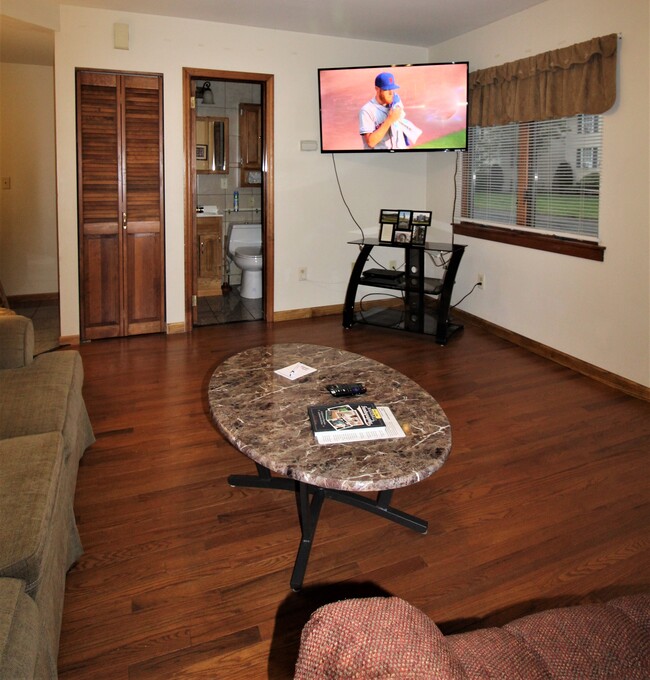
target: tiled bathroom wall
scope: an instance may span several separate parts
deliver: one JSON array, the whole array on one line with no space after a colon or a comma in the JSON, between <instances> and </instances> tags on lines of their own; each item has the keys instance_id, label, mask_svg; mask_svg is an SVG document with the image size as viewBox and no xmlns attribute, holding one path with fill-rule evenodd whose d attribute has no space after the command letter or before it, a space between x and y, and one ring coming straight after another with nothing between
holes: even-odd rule
<instances>
[{"instance_id":1,"label":"tiled bathroom wall","mask_svg":"<svg viewBox=\"0 0 650 680\"><path fill-rule=\"evenodd\" d=\"M239 191L239 207L243 217L251 209L261 210L262 206L261 187L240 187L239 162L240 158L239 145L239 104L244 103L261 104L261 86L255 83L220 81L209 81L215 104L207 105L197 98L197 115L206 116L227 117L229 121L229 174L196 174L196 187L197 205L215 205L225 214L234 209L234 192ZM207 81L197 80L193 83L200 88ZM253 221L251 218L241 221ZM252 211L249 215L256 214Z\"/></svg>"}]
</instances>

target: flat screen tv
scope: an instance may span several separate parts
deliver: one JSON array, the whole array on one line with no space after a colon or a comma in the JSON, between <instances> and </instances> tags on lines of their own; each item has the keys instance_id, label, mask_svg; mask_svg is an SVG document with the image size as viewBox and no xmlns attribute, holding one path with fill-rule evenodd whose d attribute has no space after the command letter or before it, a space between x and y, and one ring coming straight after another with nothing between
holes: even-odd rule
<instances>
[{"instance_id":1,"label":"flat screen tv","mask_svg":"<svg viewBox=\"0 0 650 680\"><path fill-rule=\"evenodd\" d=\"M381 152L404 152L465 150L467 143L468 62L452 62L391 66L334 68L318 69L321 153L356 152L372 153Z\"/></svg>"}]
</instances>

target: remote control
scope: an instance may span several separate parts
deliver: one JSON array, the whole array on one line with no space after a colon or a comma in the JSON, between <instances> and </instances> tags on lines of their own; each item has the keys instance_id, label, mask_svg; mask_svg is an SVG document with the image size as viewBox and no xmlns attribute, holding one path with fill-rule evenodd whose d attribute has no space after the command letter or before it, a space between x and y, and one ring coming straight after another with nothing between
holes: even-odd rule
<instances>
[{"instance_id":1,"label":"remote control","mask_svg":"<svg viewBox=\"0 0 650 680\"><path fill-rule=\"evenodd\" d=\"M361 383L351 383L349 384L330 384L326 385L326 388L333 397L354 396L367 392L365 386Z\"/></svg>"}]
</instances>

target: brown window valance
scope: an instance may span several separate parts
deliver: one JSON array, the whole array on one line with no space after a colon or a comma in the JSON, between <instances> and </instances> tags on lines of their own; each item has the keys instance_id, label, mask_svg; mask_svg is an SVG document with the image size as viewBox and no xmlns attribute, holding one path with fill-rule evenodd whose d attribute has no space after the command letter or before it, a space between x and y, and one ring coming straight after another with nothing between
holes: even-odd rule
<instances>
[{"instance_id":1,"label":"brown window valance","mask_svg":"<svg viewBox=\"0 0 650 680\"><path fill-rule=\"evenodd\" d=\"M469 74L469 117L471 126L505 125L512 122L537 121L566 117L581 114L600 114L612 107L616 98L616 60L618 35L611 34L531 57L476 71Z\"/></svg>"}]
</instances>

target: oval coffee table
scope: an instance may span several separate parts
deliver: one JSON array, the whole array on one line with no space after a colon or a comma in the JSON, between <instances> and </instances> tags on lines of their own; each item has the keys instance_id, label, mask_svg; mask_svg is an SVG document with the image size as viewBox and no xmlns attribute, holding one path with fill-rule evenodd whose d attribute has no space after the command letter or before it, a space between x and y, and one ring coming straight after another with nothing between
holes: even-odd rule
<instances>
[{"instance_id":1,"label":"oval coffee table","mask_svg":"<svg viewBox=\"0 0 650 680\"><path fill-rule=\"evenodd\" d=\"M444 464L452 447L450 425L441 407L425 390L404 375L385 365L361 355L334 348L302 343L292 343L256 347L236 354L219 365L211 377L208 393L211 415L218 428L231 443L255 463L258 475L231 475L229 485L289 490L296 493L302 536L290 584L293 590L301 589L322 503L326 497L360 508L422 533L427 532L428 522L390 507L393 490L413 484L430 476ZM307 406L352 402L362 400L389 407L407 435L403 438L319 445L312 432L307 412ZM334 398L324 389L326 384L363 382L368 392L358 397ZM300 361L317 370L294 381L274 372ZM377 492L376 500L362 496L358 492Z\"/></svg>"}]
</instances>

